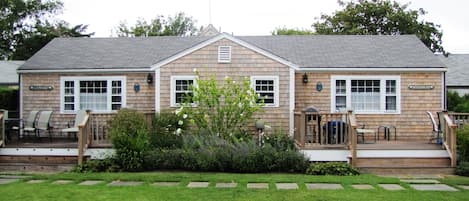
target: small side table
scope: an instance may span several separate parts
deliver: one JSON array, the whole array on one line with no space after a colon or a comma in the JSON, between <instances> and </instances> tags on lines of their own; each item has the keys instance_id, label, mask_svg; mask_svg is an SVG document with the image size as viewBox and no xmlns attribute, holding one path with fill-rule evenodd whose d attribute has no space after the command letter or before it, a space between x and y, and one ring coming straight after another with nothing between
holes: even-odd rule
<instances>
[{"instance_id":1,"label":"small side table","mask_svg":"<svg viewBox=\"0 0 469 201\"><path fill-rule=\"evenodd\" d=\"M378 127L378 139L379 141L380 131L383 130L384 134L384 139L389 141L391 138L391 132L393 129L394 133L394 138L396 142L397 138L397 130L395 126L391 125L383 125Z\"/></svg>"},{"instance_id":2,"label":"small side table","mask_svg":"<svg viewBox=\"0 0 469 201\"><path fill-rule=\"evenodd\" d=\"M371 129L356 129L357 133L357 138L360 137L362 138L362 142L365 143L365 134L370 133L368 134L373 134L374 136L374 143L376 143L376 138L377 140L376 136L377 138L375 131Z\"/></svg>"}]
</instances>

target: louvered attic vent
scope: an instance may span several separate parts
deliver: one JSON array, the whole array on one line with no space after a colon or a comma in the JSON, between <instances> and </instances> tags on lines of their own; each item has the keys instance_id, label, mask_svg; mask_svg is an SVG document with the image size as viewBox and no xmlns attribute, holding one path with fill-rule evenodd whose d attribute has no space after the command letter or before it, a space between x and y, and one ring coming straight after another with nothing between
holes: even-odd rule
<instances>
[{"instance_id":1,"label":"louvered attic vent","mask_svg":"<svg viewBox=\"0 0 469 201\"><path fill-rule=\"evenodd\" d=\"M230 63L231 61L231 46L219 46L218 49L218 62L221 63Z\"/></svg>"}]
</instances>

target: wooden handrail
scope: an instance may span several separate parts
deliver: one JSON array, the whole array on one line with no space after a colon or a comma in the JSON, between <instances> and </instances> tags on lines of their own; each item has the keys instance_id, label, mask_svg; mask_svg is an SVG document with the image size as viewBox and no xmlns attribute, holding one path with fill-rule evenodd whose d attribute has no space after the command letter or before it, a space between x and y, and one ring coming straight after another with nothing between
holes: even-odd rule
<instances>
[{"instance_id":1,"label":"wooden handrail","mask_svg":"<svg viewBox=\"0 0 469 201\"><path fill-rule=\"evenodd\" d=\"M87 109L86 114L84 119L78 126L79 130L78 135L78 165L82 165L84 160L84 154L89 144L89 137L88 137L91 133L89 127L90 129L90 120L89 122L90 116L90 111L88 110Z\"/></svg>"},{"instance_id":2,"label":"wooden handrail","mask_svg":"<svg viewBox=\"0 0 469 201\"><path fill-rule=\"evenodd\" d=\"M443 112L443 123L444 139L443 137L444 143L443 143L450 157L451 163L451 167L456 167L457 163L457 151L456 134L457 126L447 112Z\"/></svg>"}]
</instances>

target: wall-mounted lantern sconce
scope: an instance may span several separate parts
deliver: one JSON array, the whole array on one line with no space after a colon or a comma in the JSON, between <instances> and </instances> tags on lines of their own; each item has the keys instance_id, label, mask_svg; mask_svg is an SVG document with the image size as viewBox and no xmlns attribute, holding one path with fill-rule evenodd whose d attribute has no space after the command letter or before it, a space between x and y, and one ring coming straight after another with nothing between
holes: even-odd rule
<instances>
[{"instance_id":1,"label":"wall-mounted lantern sconce","mask_svg":"<svg viewBox=\"0 0 469 201\"><path fill-rule=\"evenodd\" d=\"M305 72L304 74L303 77L303 83L306 83L304 84L308 83L308 76Z\"/></svg>"},{"instance_id":2,"label":"wall-mounted lantern sconce","mask_svg":"<svg viewBox=\"0 0 469 201\"><path fill-rule=\"evenodd\" d=\"M152 84L153 82L153 77L151 73L150 72L147 76L147 82L148 84Z\"/></svg>"}]
</instances>

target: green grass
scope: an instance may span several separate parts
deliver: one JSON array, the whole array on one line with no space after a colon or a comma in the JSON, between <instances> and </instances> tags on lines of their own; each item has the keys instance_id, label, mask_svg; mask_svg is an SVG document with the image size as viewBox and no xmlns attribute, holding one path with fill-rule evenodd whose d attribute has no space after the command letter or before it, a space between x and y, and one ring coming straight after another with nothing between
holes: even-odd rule
<instances>
[{"instance_id":1,"label":"green grass","mask_svg":"<svg viewBox=\"0 0 469 201\"><path fill-rule=\"evenodd\" d=\"M403 184L396 178L388 178L371 175L349 176L312 176L296 174L244 174L210 173L166 172L157 172L153 173L90 173L86 174L72 173L67 173L47 175L33 175L33 179L47 179L47 182L39 184L28 184L22 181L0 186L0 193L3 200L111 200L206 200L270 200L274 201L287 200L384 200L465 200L469 195L469 191L460 189L460 192L424 192L416 191ZM92 186L79 186L78 183L84 180L97 180L95 179L108 181L119 180L138 180L146 182L143 186L129 187L110 187L103 184ZM344 190L307 190L304 183L340 183L344 186ZM299 184L300 190L276 190L274 182L294 182ZM455 186L459 184L469 184L469 177L450 177L439 181ZM379 188L378 183L399 183L407 189L401 191L389 191ZM196 189L191 189L184 186L190 181L210 181L210 188ZM261 190L246 189L247 182L268 182L271 189ZM182 185L175 187L156 187L148 184L156 181L180 181ZM213 186L218 182L230 182L232 181L239 183L237 188L229 189L218 189ZM356 190L351 187L352 184L370 184L374 186L375 190ZM60 185L50 183L59 179L70 179L74 181L72 184Z\"/></svg>"}]
</instances>

